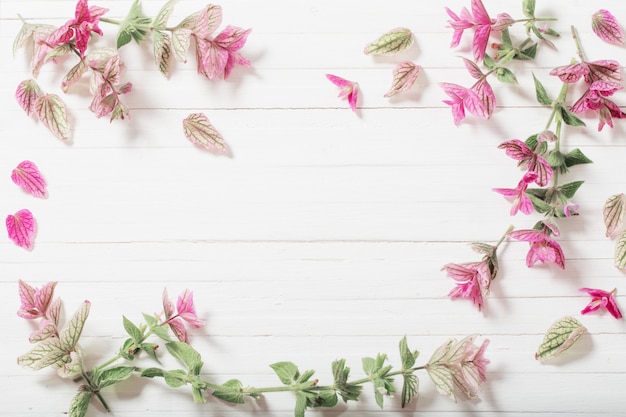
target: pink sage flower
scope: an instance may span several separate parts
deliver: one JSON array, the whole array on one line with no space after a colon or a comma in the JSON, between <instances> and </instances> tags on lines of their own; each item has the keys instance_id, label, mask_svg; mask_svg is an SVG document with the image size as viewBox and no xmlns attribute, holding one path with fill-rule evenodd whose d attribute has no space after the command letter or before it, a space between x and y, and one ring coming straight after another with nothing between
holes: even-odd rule
<instances>
[{"instance_id":1,"label":"pink sage flower","mask_svg":"<svg viewBox=\"0 0 626 417\"><path fill-rule=\"evenodd\" d=\"M52 300L57 282L48 282L41 289L35 288L20 279L18 282L18 288L21 304L20 308L17 313L18 316L27 319L34 319L44 317L46 317Z\"/></svg>"},{"instance_id":2,"label":"pink sage flower","mask_svg":"<svg viewBox=\"0 0 626 417\"><path fill-rule=\"evenodd\" d=\"M540 186L545 186L552 177L553 175L553 170L548 162L542 157L530 149L526 143L517 139L502 142L498 147L500 149L504 149L508 156L518 161L520 166L525 167L530 172L536 174L535 183Z\"/></svg>"},{"instance_id":3,"label":"pink sage flower","mask_svg":"<svg viewBox=\"0 0 626 417\"><path fill-rule=\"evenodd\" d=\"M186 321L192 328L198 328L205 325L204 321L198 319L195 309L193 299L193 293L186 289L177 299L176 309L168 296L167 289L164 289L162 299L165 318L164 324L168 324L176 337L183 342L188 342L188 334L184 324Z\"/></svg>"},{"instance_id":4,"label":"pink sage flower","mask_svg":"<svg viewBox=\"0 0 626 417\"><path fill-rule=\"evenodd\" d=\"M347 98L352 111L356 111L357 102L359 97L359 85L357 82L349 81L343 78L330 74L326 74L327 79L329 80L338 87L342 89L337 97L342 98L348 97Z\"/></svg>"},{"instance_id":5,"label":"pink sage flower","mask_svg":"<svg viewBox=\"0 0 626 417\"><path fill-rule=\"evenodd\" d=\"M592 296L592 300L581 312L581 314L585 314L596 311L602 308L606 309L611 315L617 319L622 318L622 314L616 303L614 296L616 289L614 289L610 292L598 289L582 288L579 290Z\"/></svg>"},{"instance_id":6,"label":"pink sage flower","mask_svg":"<svg viewBox=\"0 0 626 417\"><path fill-rule=\"evenodd\" d=\"M488 119L493 111L493 104L495 101L495 97L488 83L484 82L477 82L473 87L468 88L452 83L439 83L444 91L451 99L442 101L451 107L455 125L458 125L465 117L465 110L476 116L480 117L484 119Z\"/></svg>"},{"instance_id":7,"label":"pink sage flower","mask_svg":"<svg viewBox=\"0 0 626 417\"><path fill-rule=\"evenodd\" d=\"M530 248L526 258L526 263L527 267L531 267L538 262L544 263L549 262L553 263L563 269L565 268L565 260L563 252L559 244L554 240L550 238L550 235L558 236L559 232L556 226L542 221L543 225L543 229L518 230L510 232L508 235L516 240L528 242L530 244Z\"/></svg>"},{"instance_id":8,"label":"pink sage flower","mask_svg":"<svg viewBox=\"0 0 626 417\"><path fill-rule=\"evenodd\" d=\"M589 85L595 81L603 81L621 83L621 68L619 62L612 60L599 60L597 61L587 62L585 61L558 67L553 69L549 74L557 76L565 83L572 83L577 82L582 76Z\"/></svg>"},{"instance_id":9,"label":"pink sage flower","mask_svg":"<svg viewBox=\"0 0 626 417\"><path fill-rule=\"evenodd\" d=\"M612 44L623 45L624 43L624 35L623 31L614 15L607 10L601 9L592 15L592 31L601 39Z\"/></svg>"},{"instance_id":10,"label":"pink sage flower","mask_svg":"<svg viewBox=\"0 0 626 417\"><path fill-rule=\"evenodd\" d=\"M458 264L452 263L446 264L442 269L446 271L449 277L455 281L456 285L449 293L448 296L453 299L458 298L468 298L477 307L480 312L483 308L483 293L487 293L492 279L488 261L486 259L480 262Z\"/></svg>"},{"instance_id":11,"label":"pink sage flower","mask_svg":"<svg viewBox=\"0 0 626 417\"><path fill-rule=\"evenodd\" d=\"M618 105L606 97L612 96L615 92L623 88L621 84L613 82L599 80L592 83L584 94L571 106L570 110L575 113L582 113L588 110L598 111L599 122L598 127L598 131L602 130L605 124L613 129L613 118L626 118L626 114L622 111Z\"/></svg>"},{"instance_id":12,"label":"pink sage flower","mask_svg":"<svg viewBox=\"0 0 626 417\"><path fill-rule=\"evenodd\" d=\"M516 188L512 189L508 188L494 188L493 191L503 195L508 199L513 201L510 211L510 215L516 215L520 211L525 214L530 214L533 210L532 202L526 194L527 189L529 184L537 180L537 174L533 172L527 172L519 182Z\"/></svg>"},{"instance_id":13,"label":"pink sage flower","mask_svg":"<svg viewBox=\"0 0 626 417\"><path fill-rule=\"evenodd\" d=\"M96 6L88 7L88 0L79 0L76 5L75 18L66 22L65 24L50 35L48 45L54 48L59 45L68 43L74 38L74 45L80 54L83 59L90 37L92 31L101 36L104 34L98 25L101 16L108 12L108 9Z\"/></svg>"}]
</instances>

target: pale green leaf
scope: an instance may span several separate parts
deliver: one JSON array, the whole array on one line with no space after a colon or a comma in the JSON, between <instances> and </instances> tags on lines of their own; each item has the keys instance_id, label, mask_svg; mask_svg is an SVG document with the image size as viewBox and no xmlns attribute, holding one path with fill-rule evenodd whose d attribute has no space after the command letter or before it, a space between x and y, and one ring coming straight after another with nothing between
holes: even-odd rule
<instances>
[{"instance_id":1,"label":"pale green leaf","mask_svg":"<svg viewBox=\"0 0 626 417\"><path fill-rule=\"evenodd\" d=\"M169 74L169 62L171 55L172 50L171 41L169 34L163 31L155 30L152 35L153 37L153 50L155 58L155 62L160 71L166 78Z\"/></svg>"},{"instance_id":2,"label":"pale green leaf","mask_svg":"<svg viewBox=\"0 0 626 417\"><path fill-rule=\"evenodd\" d=\"M127 333L133 340L136 344L142 343L141 342L143 338L143 335L140 329L133 323L124 316L123 317L123 326Z\"/></svg>"},{"instance_id":3,"label":"pale green leaf","mask_svg":"<svg viewBox=\"0 0 626 417\"><path fill-rule=\"evenodd\" d=\"M154 23L153 25L155 29L165 29L167 25L167 22L174 8L174 7L178 0L170 0L166 2L157 14L154 19Z\"/></svg>"},{"instance_id":4,"label":"pale green leaf","mask_svg":"<svg viewBox=\"0 0 626 417\"><path fill-rule=\"evenodd\" d=\"M195 370L199 365L200 367L202 363L200 354L192 347L188 344L184 342L176 341L166 343L166 347L169 353L183 363L189 371Z\"/></svg>"},{"instance_id":5,"label":"pale green leaf","mask_svg":"<svg viewBox=\"0 0 626 417\"><path fill-rule=\"evenodd\" d=\"M420 352L416 351L412 351L408 348L407 339L405 335L401 340L399 345L401 361L402 363L402 367L405 371L413 367L418 356Z\"/></svg>"},{"instance_id":6,"label":"pale green leaf","mask_svg":"<svg viewBox=\"0 0 626 417\"><path fill-rule=\"evenodd\" d=\"M524 0L522 8L523 8L523 12L526 17L530 19L532 19L536 16L534 15L535 11L535 0Z\"/></svg>"},{"instance_id":7,"label":"pale green leaf","mask_svg":"<svg viewBox=\"0 0 626 417\"><path fill-rule=\"evenodd\" d=\"M78 391L71 401L68 413L68 417L84 417L88 409L89 403L93 395L93 393L89 390L87 386L81 385Z\"/></svg>"},{"instance_id":8,"label":"pale green leaf","mask_svg":"<svg viewBox=\"0 0 626 417\"><path fill-rule=\"evenodd\" d=\"M454 390L454 380L452 372L448 368L443 365L429 365L427 368L427 372L429 376L433 382L438 392L448 396L454 401L456 401L456 396Z\"/></svg>"},{"instance_id":9,"label":"pale green leaf","mask_svg":"<svg viewBox=\"0 0 626 417\"><path fill-rule=\"evenodd\" d=\"M384 95L385 98L391 97L400 92L409 90L413 86L421 68L421 67L409 61L398 63L393 72L393 80L392 85L388 91Z\"/></svg>"},{"instance_id":10,"label":"pale green leaf","mask_svg":"<svg viewBox=\"0 0 626 417\"><path fill-rule=\"evenodd\" d=\"M296 398L296 402L295 406L294 415L296 417L304 417L305 415L306 408L307 404L307 398L306 394L302 391L297 391L295 394Z\"/></svg>"},{"instance_id":11,"label":"pale green leaf","mask_svg":"<svg viewBox=\"0 0 626 417\"><path fill-rule=\"evenodd\" d=\"M615 266L620 269L626 269L626 232L623 232L619 238L617 242L615 256Z\"/></svg>"},{"instance_id":12,"label":"pale green leaf","mask_svg":"<svg viewBox=\"0 0 626 417\"><path fill-rule=\"evenodd\" d=\"M558 356L571 347L587 330L579 321L572 317L568 316L556 321L547 332L535 355L535 358L542 361Z\"/></svg>"},{"instance_id":13,"label":"pale green leaf","mask_svg":"<svg viewBox=\"0 0 626 417\"><path fill-rule=\"evenodd\" d=\"M68 140L70 132L70 125L67 117L65 105L59 96L54 94L46 94L36 99L35 104L35 111L42 123L57 137L63 140Z\"/></svg>"},{"instance_id":14,"label":"pale green leaf","mask_svg":"<svg viewBox=\"0 0 626 417\"><path fill-rule=\"evenodd\" d=\"M179 62L186 62L186 55L189 48L191 39L192 31L186 28L174 29L171 34L172 36L172 47L174 54L175 59Z\"/></svg>"},{"instance_id":15,"label":"pale green leaf","mask_svg":"<svg viewBox=\"0 0 626 417\"><path fill-rule=\"evenodd\" d=\"M606 236L609 237L622 225L624 218L624 209L626 205L626 196L622 193L620 194L616 194L610 197L605 203L603 209L603 217L606 228Z\"/></svg>"},{"instance_id":16,"label":"pale green leaf","mask_svg":"<svg viewBox=\"0 0 626 417\"><path fill-rule=\"evenodd\" d=\"M32 37L35 30L35 25L24 22L13 43L13 55L15 56L16 52L24 46L28 40Z\"/></svg>"},{"instance_id":17,"label":"pale green leaf","mask_svg":"<svg viewBox=\"0 0 626 417\"><path fill-rule=\"evenodd\" d=\"M158 362L160 362L157 356L157 353L158 345L154 343L143 343L139 346L145 353L153 359Z\"/></svg>"},{"instance_id":18,"label":"pale green leaf","mask_svg":"<svg viewBox=\"0 0 626 417\"><path fill-rule=\"evenodd\" d=\"M70 69L63 79L62 82L62 89L64 93L67 93L69 87L78 81L89 68L87 64L85 59L83 57L76 65Z\"/></svg>"},{"instance_id":19,"label":"pale green leaf","mask_svg":"<svg viewBox=\"0 0 626 417\"><path fill-rule=\"evenodd\" d=\"M18 364L33 370L39 370L52 365L61 363L66 356L69 357L68 353L59 338L49 338L40 342L28 352L21 356L17 360Z\"/></svg>"},{"instance_id":20,"label":"pale green leaf","mask_svg":"<svg viewBox=\"0 0 626 417\"><path fill-rule=\"evenodd\" d=\"M128 366L119 366L107 369L101 372L97 381L96 382L99 388L102 388L116 384L123 381L127 379L132 375L134 371L134 367Z\"/></svg>"},{"instance_id":21,"label":"pale green leaf","mask_svg":"<svg viewBox=\"0 0 626 417\"><path fill-rule=\"evenodd\" d=\"M210 150L215 149L222 151L226 151L227 148L223 138L219 132L215 129L206 116L202 113L193 113L183 120L183 125L185 136L193 143Z\"/></svg>"},{"instance_id":22,"label":"pale green leaf","mask_svg":"<svg viewBox=\"0 0 626 417\"><path fill-rule=\"evenodd\" d=\"M562 185L558 187L559 192L568 199L572 199L576 192L584 182L585 181L574 181Z\"/></svg>"},{"instance_id":23,"label":"pale green leaf","mask_svg":"<svg viewBox=\"0 0 626 417\"><path fill-rule=\"evenodd\" d=\"M65 325L59 334L59 339L63 347L68 351L73 350L79 339L90 310L90 301L85 300L80 306L69 321Z\"/></svg>"},{"instance_id":24,"label":"pale green leaf","mask_svg":"<svg viewBox=\"0 0 626 417\"><path fill-rule=\"evenodd\" d=\"M216 388L212 393L212 395L223 400L231 403L240 404L244 404L244 395L240 391L243 386L241 382L235 379L231 379L220 385L227 389Z\"/></svg>"},{"instance_id":25,"label":"pale green leaf","mask_svg":"<svg viewBox=\"0 0 626 417\"><path fill-rule=\"evenodd\" d=\"M187 375L185 371L181 370L175 370L171 371L163 371L163 377L167 385L171 387L176 388L185 385L187 382Z\"/></svg>"},{"instance_id":26,"label":"pale green leaf","mask_svg":"<svg viewBox=\"0 0 626 417\"><path fill-rule=\"evenodd\" d=\"M413 399L417 398L419 390L419 380L417 376L412 373L403 373L403 386L401 395L402 397L402 408L406 407Z\"/></svg>"},{"instance_id":27,"label":"pale green leaf","mask_svg":"<svg viewBox=\"0 0 626 417\"><path fill-rule=\"evenodd\" d=\"M276 374L283 384L287 385L291 385L295 383L298 379L300 375L297 367L294 363L290 362L278 362L270 365L270 367L274 370Z\"/></svg>"},{"instance_id":28,"label":"pale green leaf","mask_svg":"<svg viewBox=\"0 0 626 417\"><path fill-rule=\"evenodd\" d=\"M396 28L384 34L374 41L365 46L364 53L367 55L394 55L399 53L410 47L414 42L414 36L410 29L404 28Z\"/></svg>"},{"instance_id":29,"label":"pale green leaf","mask_svg":"<svg viewBox=\"0 0 626 417\"><path fill-rule=\"evenodd\" d=\"M54 48L47 53L43 61L43 63L50 61L48 60L53 60L69 54L73 52L72 46L68 43L64 43Z\"/></svg>"},{"instance_id":30,"label":"pale green leaf","mask_svg":"<svg viewBox=\"0 0 626 417\"><path fill-rule=\"evenodd\" d=\"M543 85L533 74L533 78L535 86L536 94L536 98L539 103L543 105L550 105L552 104L552 100L548 95Z\"/></svg>"}]
</instances>

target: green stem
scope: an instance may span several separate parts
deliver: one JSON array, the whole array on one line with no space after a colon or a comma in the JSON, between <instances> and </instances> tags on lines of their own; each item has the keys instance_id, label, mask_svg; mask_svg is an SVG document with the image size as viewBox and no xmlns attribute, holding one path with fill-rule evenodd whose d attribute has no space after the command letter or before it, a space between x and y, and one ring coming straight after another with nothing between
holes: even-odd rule
<instances>
[{"instance_id":1,"label":"green stem","mask_svg":"<svg viewBox=\"0 0 626 417\"><path fill-rule=\"evenodd\" d=\"M91 380L87 374L86 372L81 372L83 378L84 378L88 385L91 391L98 399L101 403L102 405L105 409L107 413L111 412L111 410L106 401L103 397L99 391L98 387L94 386Z\"/></svg>"},{"instance_id":2,"label":"green stem","mask_svg":"<svg viewBox=\"0 0 626 417\"><path fill-rule=\"evenodd\" d=\"M559 19L555 18L527 18L525 19L519 19L515 20L515 23L524 23L532 21L533 22L539 22L556 21Z\"/></svg>"},{"instance_id":3,"label":"green stem","mask_svg":"<svg viewBox=\"0 0 626 417\"><path fill-rule=\"evenodd\" d=\"M572 24L571 29L572 36L575 42L577 53L581 61L586 61L584 52L582 48L578 34L577 29Z\"/></svg>"},{"instance_id":4,"label":"green stem","mask_svg":"<svg viewBox=\"0 0 626 417\"><path fill-rule=\"evenodd\" d=\"M509 233L514 230L514 226L512 225L510 225L507 229L505 233L502 235L498 241L494 246L495 250L497 250L500 245L504 240Z\"/></svg>"},{"instance_id":5,"label":"green stem","mask_svg":"<svg viewBox=\"0 0 626 417\"><path fill-rule=\"evenodd\" d=\"M111 24L120 25L122 24L122 21L117 20L103 17L100 17L99 21L102 22Z\"/></svg>"}]
</instances>

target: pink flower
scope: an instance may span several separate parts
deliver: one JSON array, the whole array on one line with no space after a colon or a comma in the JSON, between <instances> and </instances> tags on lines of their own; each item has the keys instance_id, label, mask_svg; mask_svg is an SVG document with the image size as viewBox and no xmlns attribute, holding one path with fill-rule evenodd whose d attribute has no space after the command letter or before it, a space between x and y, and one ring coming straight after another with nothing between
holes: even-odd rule
<instances>
[{"instance_id":1,"label":"pink flower","mask_svg":"<svg viewBox=\"0 0 626 417\"><path fill-rule=\"evenodd\" d=\"M599 38L610 43L620 45L624 44L624 34L616 18L608 10L602 9L592 15L592 29Z\"/></svg>"},{"instance_id":2,"label":"pink flower","mask_svg":"<svg viewBox=\"0 0 626 417\"><path fill-rule=\"evenodd\" d=\"M545 186L552 177L553 175L553 170L547 161L536 153L531 150L526 143L517 139L503 142L497 147L505 150L506 154L510 157L518 161L520 166L525 166L529 172L535 173L536 175L535 183L540 186Z\"/></svg>"},{"instance_id":3,"label":"pink flower","mask_svg":"<svg viewBox=\"0 0 626 417\"><path fill-rule=\"evenodd\" d=\"M549 74L558 76L564 83L572 83L577 82L582 76L589 85L595 81L604 81L621 83L621 68L619 62L612 60L600 60L596 61L575 63L555 68Z\"/></svg>"},{"instance_id":4,"label":"pink flower","mask_svg":"<svg viewBox=\"0 0 626 417\"><path fill-rule=\"evenodd\" d=\"M18 316L27 319L34 319L47 316L48 311L54 292L57 282L48 282L40 289L35 288L20 279L18 282L19 288L18 287L21 302L21 306L17 313Z\"/></svg>"},{"instance_id":5,"label":"pink flower","mask_svg":"<svg viewBox=\"0 0 626 417\"><path fill-rule=\"evenodd\" d=\"M522 178L515 189L503 188L495 188L492 190L512 200L512 205L510 211L510 215L516 215L518 211L520 211L525 214L530 214L533 210L533 206L531 201L526 194L527 189L529 184L537 180L537 174L529 171Z\"/></svg>"},{"instance_id":6,"label":"pink flower","mask_svg":"<svg viewBox=\"0 0 626 417\"><path fill-rule=\"evenodd\" d=\"M518 230L510 232L509 236L517 240L529 242L530 248L526 258L526 266L531 267L538 261L544 263L549 262L553 263L563 269L565 268L565 260L564 255L560 246L557 242L549 237L551 235L558 236L559 232L555 225L543 222L543 229Z\"/></svg>"},{"instance_id":7,"label":"pink flower","mask_svg":"<svg viewBox=\"0 0 626 417\"><path fill-rule=\"evenodd\" d=\"M613 289L610 293L599 289L581 288L580 291L585 292L591 296L592 296L592 300L581 312L581 314L585 314L596 311L604 307L611 315L617 319L622 318L622 315L616 303L614 296L616 289Z\"/></svg>"},{"instance_id":8,"label":"pink flower","mask_svg":"<svg viewBox=\"0 0 626 417\"><path fill-rule=\"evenodd\" d=\"M357 82L349 81L343 78L330 74L326 74L326 76L332 83L341 88L341 90L338 96L339 98L343 98L347 97L350 106L353 112L356 110L357 103L359 95L359 86Z\"/></svg>"},{"instance_id":9,"label":"pink flower","mask_svg":"<svg viewBox=\"0 0 626 417\"><path fill-rule=\"evenodd\" d=\"M483 292L488 292L492 277L487 259L480 262L457 264L451 263L447 264L442 268L447 272L448 276L456 282L456 286L447 294L451 298L466 298L471 300L474 305L481 311L483 307Z\"/></svg>"},{"instance_id":10,"label":"pink flower","mask_svg":"<svg viewBox=\"0 0 626 417\"><path fill-rule=\"evenodd\" d=\"M196 52L198 73L211 80L222 75L224 79L228 78L234 65L250 66L250 62L237 52L244 46L251 29L245 30L241 28L229 25L213 39L209 36L203 37L196 36Z\"/></svg>"},{"instance_id":11,"label":"pink flower","mask_svg":"<svg viewBox=\"0 0 626 417\"><path fill-rule=\"evenodd\" d=\"M465 117L465 110L476 116L480 117L484 119L488 119L494 106L488 107L496 100L488 83L479 81L470 88L467 88L456 84L448 83L439 83L444 91L452 100L443 100L444 103L451 106L451 108L455 124L458 125Z\"/></svg>"},{"instance_id":12,"label":"pink flower","mask_svg":"<svg viewBox=\"0 0 626 417\"><path fill-rule=\"evenodd\" d=\"M184 324L185 321L192 327L197 328L205 325L204 321L198 319L193 302L193 293L187 289L177 298L176 310L168 296L167 289L164 289L163 294L163 309L164 307L165 320L163 324L168 324L173 332L180 341L184 342L188 342L188 334Z\"/></svg>"},{"instance_id":13,"label":"pink flower","mask_svg":"<svg viewBox=\"0 0 626 417\"><path fill-rule=\"evenodd\" d=\"M598 111L599 122L597 131L601 131L605 124L609 125L612 129L613 125L612 118L626 118L626 115L616 103L606 98L613 95L617 91L623 88L620 84L612 82L599 80L592 83L584 94L571 106L570 110L575 113L581 113L588 110Z\"/></svg>"},{"instance_id":14,"label":"pink flower","mask_svg":"<svg viewBox=\"0 0 626 417\"><path fill-rule=\"evenodd\" d=\"M132 83L126 83L118 87L120 83L120 77L122 65L119 54L115 53L110 55L104 55L98 59L90 60L88 64L93 71L90 86L93 97L92 101L90 105L90 110L99 118L107 115L111 115L111 120L119 118L123 119L131 116L127 106L121 102L120 96L129 93L132 89Z\"/></svg>"},{"instance_id":15,"label":"pink flower","mask_svg":"<svg viewBox=\"0 0 626 417\"><path fill-rule=\"evenodd\" d=\"M87 0L79 0L76 5L75 18L66 22L62 27L58 29L50 35L48 44L53 47L63 44L68 43L73 39L75 47L79 51L81 58L84 57L87 48L91 33L94 32L102 36L104 32L98 27L100 17L106 13L108 9L95 6L89 7Z\"/></svg>"}]
</instances>

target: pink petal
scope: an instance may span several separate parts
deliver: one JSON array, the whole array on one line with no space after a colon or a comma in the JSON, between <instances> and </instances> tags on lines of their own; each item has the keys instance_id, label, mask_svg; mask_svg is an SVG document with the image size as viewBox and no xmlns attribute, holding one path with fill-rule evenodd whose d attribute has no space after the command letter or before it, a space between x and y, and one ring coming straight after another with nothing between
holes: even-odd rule
<instances>
[{"instance_id":1,"label":"pink petal","mask_svg":"<svg viewBox=\"0 0 626 417\"><path fill-rule=\"evenodd\" d=\"M12 172L11 178L14 183L19 186L27 192L34 196L43 198L47 197L46 182L35 164L31 161L25 160L19 164Z\"/></svg>"},{"instance_id":2,"label":"pink petal","mask_svg":"<svg viewBox=\"0 0 626 417\"><path fill-rule=\"evenodd\" d=\"M359 90L358 84L355 83L351 91L348 96L348 101L352 111L356 111L357 102L358 98Z\"/></svg>"},{"instance_id":3,"label":"pink petal","mask_svg":"<svg viewBox=\"0 0 626 417\"><path fill-rule=\"evenodd\" d=\"M17 245L28 250L32 249L33 245L33 240L35 232L35 221L31 212L25 208L12 215L8 215L6 218L6 225L9 238Z\"/></svg>"},{"instance_id":4,"label":"pink petal","mask_svg":"<svg viewBox=\"0 0 626 417\"><path fill-rule=\"evenodd\" d=\"M619 24L614 16L608 11L603 8L592 15L592 29L599 38L610 43L619 45L624 44L624 34Z\"/></svg>"},{"instance_id":5,"label":"pink petal","mask_svg":"<svg viewBox=\"0 0 626 417\"><path fill-rule=\"evenodd\" d=\"M486 51L489 38L491 30L491 26L487 25L483 25L476 28L474 35L472 47L473 51L474 58L476 62L481 62L483 59Z\"/></svg>"},{"instance_id":6,"label":"pink petal","mask_svg":"<svg viewBox=\"0 0 626 417\"><path fill-rule=\"evenodd\" d=\"M188 341L188 335L183 322L180 318L171 319L168 323L171 329L179 341L187 343Z\"/></svg>"},{"instance_id":7,"label":"pink petal","mask_svg":"<svg viewBox=\"0 0 626 417\"><path fill-rule=\"evenodd\" d=\"M34 314L35 308L35 295L36 291L34 287L31 286L27 283L19 279L18 284L18 290L21 302L21 306L17 313L21 317L27 319L31 319L39 317L39 314Z\"/></svg>"},{"instance_id":8,"label":"pink petal","mask_svg":"<svg viewBox=\"0 0 626 417\"><path fill-rule=\"evenodd\" d=\"M608 302L606 306L606 307L610 314L617 319L622 318L622 314L617 305L613 296L608 297Z\"/></svg>"},{"instance_id":9,"label":"pink petal","mask_svg":"<svg viewBox=\"0 0 626 417\"><path fill-rule=\"evenodd\" d=\"M588 294L593 297L600 297L598 298L609 296L610 294L609 292L599 289L588 288L584 287L586 288L580 288L579 291L584 292Z\"/></svg>"},{"instance_id":10,"label":"pink petal","mask_svg":"<svg viewBox=\"0 0 626 417\"><path fill-rule=\"evenodd\" d=\"M342 88L348 86L352 85L352 82L340 77L330 74L326 74L327 79L337 86Z\"/></svg>"},{"instance_id":11,"label":"pink petal","mask_svg":"<svg viewBox=\"0 0 626 417\"><path fill-rule=\"evenodd\" d=\"M175 308L172 302L169 298L168 293L166 288L165 287L162 296L162 302L165 316L166 320L175 315Z\"/></svg>"},{"instance_id":12,"label":"pink petal","mask_svg":"<svg viewBox=\"0 0 626 417\"><path fill-rule=\"evenodd\" d=\"M513 231L507 235L512 238L520 241L531 242L539 242L545 240L545 233L540 230L519 230Z\"/></svg>"}]
</instances>

